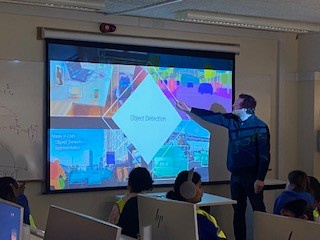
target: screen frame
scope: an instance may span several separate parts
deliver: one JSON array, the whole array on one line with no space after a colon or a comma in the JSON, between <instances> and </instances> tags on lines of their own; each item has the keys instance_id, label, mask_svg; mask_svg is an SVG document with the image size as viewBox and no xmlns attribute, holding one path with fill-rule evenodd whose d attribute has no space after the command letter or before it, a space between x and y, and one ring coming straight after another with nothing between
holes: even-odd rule
<instances>
[{"instance_id":1,"label":"screen frame","mask_svg":"<svg viewBox=\"0 0 320 240\"><path fill-rule=\"evenodd\" d=\"M137 45L110 43L94 42L71 40L47 38L45 39L46 55L46 89L47 93L50 93L49 89L50 87L50 76L49 67L50 69L49 48L49 44L59 44L75 46L104 48L109 47L113 49L116 49L132 51L140 51L156 53L161 53L163 52L177 55L203 57L213 57L219 59L233 60L232 69L232 84L231 82L232 90L232 103L235 98L235 67L236 53L224 52L220 52L209 50L209 51L190 49L186 49L150 46ZM50 128L50 95L45 97L46 104L45 115L45 126L44 137L46 145L45 146L46 176L44 193L60 193L77 192L100 191L109 190L126 189L128 186L115 186L86 188L82 188L55 190L50 190L50 159L48 147L49 146L48 131ZM209 181L211 180L203 182L203 185L228 184L230 180L220 181ZM174 183L164 183L160 184L155 184L153 188L168 187L172 187ZM99 61L85 60L94 63L99 63ZM55 59L53 60L66 60L64 59ZM209 155L209 162L210 160L210 153Z\"/></svg>"}]
</instances>

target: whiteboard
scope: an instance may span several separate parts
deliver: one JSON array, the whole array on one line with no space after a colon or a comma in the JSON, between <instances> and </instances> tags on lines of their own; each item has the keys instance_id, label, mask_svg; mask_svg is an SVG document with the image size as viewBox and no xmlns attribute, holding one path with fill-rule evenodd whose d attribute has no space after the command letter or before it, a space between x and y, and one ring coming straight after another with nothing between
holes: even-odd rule
<instances>
[{"instance_id":1,"label":"whiteboard","mask_svg":"<svg viewBox=\"0 0 320 240\"><path fill-rule=\"evenodd\" d=\"M43 131L44 106L45 102L44 93L44 64L39 62L4 61L0 60L0 151L0 177L5 176L10 176L20 180L38 180L44 178L44 160Z\"/></svg>"}]
</instances>

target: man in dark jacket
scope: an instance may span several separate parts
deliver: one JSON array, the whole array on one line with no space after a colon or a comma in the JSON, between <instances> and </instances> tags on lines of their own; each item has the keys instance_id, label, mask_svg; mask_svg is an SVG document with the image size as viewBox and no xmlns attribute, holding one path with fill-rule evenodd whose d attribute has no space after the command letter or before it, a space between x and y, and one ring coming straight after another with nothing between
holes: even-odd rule
<instances>
[{"instance_id":1,"label":"man in dark jacket","mask_svg":"<svg viewBox=\"0 0 320 240\"><path fill-rule=\"evenodd\" d=\"M191 108L183 102L177 102L177 107L192 116L193 114L210 123L222 126L228 129L229 137L227 163L227 167L231 174L231 180L230 182L232 199L236 200L237 204L233 206L234 210L234 218L233 222L234 228L234 233L237 240L246 240L246 228L245 217L247 197L248 197L254 211L261 211L265 212L265 206L263 200L263 193L264 181L268 168L270 160L270 136L268 126L254 114L256 105L256 101L252 96L245 94L240 94L232 106L233 112L224 114L196 108Z\"/></svg>"}]
</instances>

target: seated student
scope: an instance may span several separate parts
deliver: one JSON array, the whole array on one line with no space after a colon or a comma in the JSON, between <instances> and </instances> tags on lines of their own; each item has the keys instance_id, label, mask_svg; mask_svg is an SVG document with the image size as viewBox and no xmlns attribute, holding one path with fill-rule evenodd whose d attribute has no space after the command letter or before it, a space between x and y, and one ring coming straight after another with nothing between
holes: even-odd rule
<instances>
[{"instance_id":1,"label":"seated student","mask_svg":"<svg viewBox=\"0 0 320 240\"><path fill-rule=\"evenodd\" d=\"M151 190L153 182L152 178L149 172L146 168L142 167L137 167L132 170L129 175L128 184L128 192L123 198L116 202L116 204L113 208L109 220L116 222L119 218L118 224L122 229L122 234L135 238L137 238L139 233L138 207L137 200L137 194L146 191Z\"/></svg>"},{"instance_id":2,"label":"seated student","mask_svg":"<svg viewBox=\"0 0 320 240\"><path fill-rule=\"evenodd\" d=\"M174 185L174 189L168 192L166 196L169 199L188 202L192 203L196 203L200 202L203 194L202 184L200 175L192 169L189 171L183 171L179 173L175 181ZM226 239L226 237L222 230L219 227L215 218L208 213L200 209L197 209L197 218L198 228L199 240L215 240Z\"/></svg>"},{"instance_id":3,"label":"seated student","mask_svg":"<svg viewBox=\"0 0 320 240\"><path fill-rule=\"evenodd\" d=\"M298 199L296 200L290 201L283 205L280 211L280 214L283 216L291 217L295 218L299 218L307 220L310 220L310 217L307 216L313 211L309 211L308 213L308 205L306 201L302 199Z\"/></svg>"},{"instance_id":4,"label":"seated student","mask_svg":"<svg viewBox=\"0 0 320 240\"><path fill-rule=\"evenodd\" d=\"M314 207L314 204L312 196L309 192L310 192L310 189L308 177L306 173L302 171L296 170L297 171L293 171L288 174L288 181L286 189L279 195L275 202L273 213L279 215L281 209L285 204L294 200L301 199L305 200L311 207Z\"/></svg>"},{"instance_id":5,"label":"seated student","mask_svg":"<svg viewBox=\"0 0 320 240\"><path fill-rule=\"evenodd\" d=\"M314 205L315 207L313 211L313 215L314 219L316 222L320 222L319 209L320 211L320 184L318 180L314 177L312 176L307 177L309 178L310 186L311 190L314 200Z\"/></svg>"},{"instance_id":6,"label":"seated student","mask_svg":"<svg viewBox=\"0 0 320 240\"><path fill-rule=\"evenodd\" d=\"M318 180L314 177L312 176L308 176L310 185L310 188L312 192L312 194L314 198L316 207L319 206L320 206L320 184Z\"/></svg>"},{"instance_id":7,"label":"seated student","mask_svg":"<svg viewBox=\"0 0 320 240\"><path fill-rule=\"evenodd\" d=\"M23 222L26 224L30 225L30 218L32 219L30 214L30 210L27 198L24 194L25 185L18 182L14 179L11 177L1 177L0 180L0 198L16 203L24 207L24 213Z\"/></svg>"}]
</instances>

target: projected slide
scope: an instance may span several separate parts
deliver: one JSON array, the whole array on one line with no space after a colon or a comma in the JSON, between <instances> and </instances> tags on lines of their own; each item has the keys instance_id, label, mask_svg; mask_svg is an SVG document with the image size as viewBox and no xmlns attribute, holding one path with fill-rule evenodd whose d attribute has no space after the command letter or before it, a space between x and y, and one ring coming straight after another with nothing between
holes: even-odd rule
<instances>
[{"instance_id":1,"label":"projected slide","mask_svg":"<svg viewBox=\"0 0 320 240\"><path fill-rule=\"evenodd\" d=\"M232 71L221 70L147 66L63 61L50 61L50 107L51 127L48 133L50 158L50 190L126 186L129 172L135 167L142 166L149 169L156 184L173 183L176 176L180 171L193 168L201 174L203 181L209 181L208 163L209 159L209 145L210 133L188 117L185 113L178 111L175 107L176 100L184 101L193 106L209 109L212 103L218 103L224 107L226 111L230 111L232 98Z\"/></svg>"}]
</instances>

